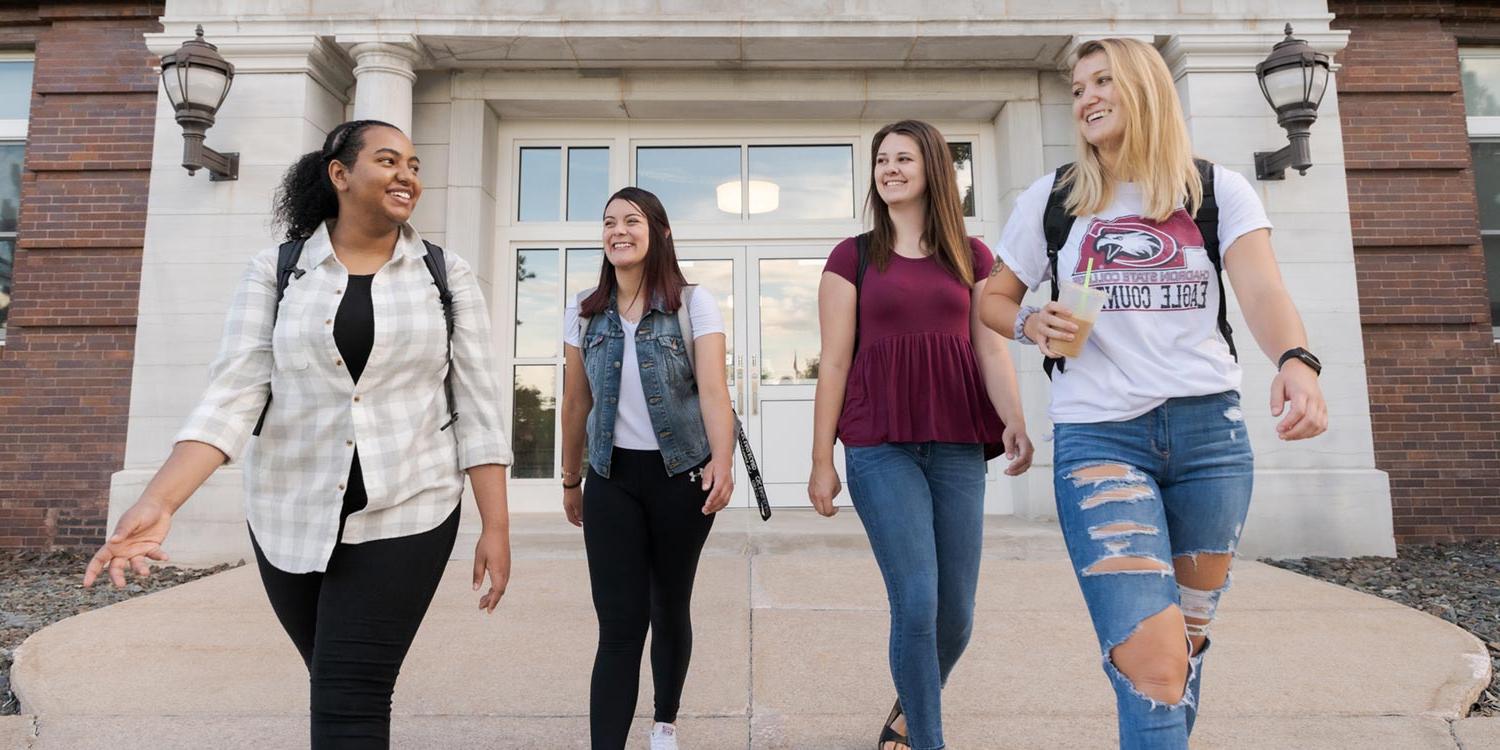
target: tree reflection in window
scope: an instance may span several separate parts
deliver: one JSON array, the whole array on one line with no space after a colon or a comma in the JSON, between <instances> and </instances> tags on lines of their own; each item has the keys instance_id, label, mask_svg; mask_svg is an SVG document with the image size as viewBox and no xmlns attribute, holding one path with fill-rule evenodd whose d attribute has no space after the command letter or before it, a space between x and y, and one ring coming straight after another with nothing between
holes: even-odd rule
<instances>
[{"instance_id":1,"label":"tree reflection in window","mask_svg":"<svg viewBox=\"0 0 1500 750\"><path fill-rule=\"evenodd\" d=\"M974 192L973 165L973 150L972 143L966 142L949 142L949 149L954 161L957 178L959 195L963 206L963 216L972 217L976 216L976 208Z\"/></svg>"},{"instance_id":2,"label":"tree reflection in window","mask_svg":"<svg viewBox=\"0 0 1500 750\"><path fill-rule=\"evenodd\" d=\"M515 461L511 469L511 476L517 478L549 478L554 476L554 455L556 428L556 367L552 365L524 365L515 367L512 418L513 446Z\"/></svg>"}]
</instances>

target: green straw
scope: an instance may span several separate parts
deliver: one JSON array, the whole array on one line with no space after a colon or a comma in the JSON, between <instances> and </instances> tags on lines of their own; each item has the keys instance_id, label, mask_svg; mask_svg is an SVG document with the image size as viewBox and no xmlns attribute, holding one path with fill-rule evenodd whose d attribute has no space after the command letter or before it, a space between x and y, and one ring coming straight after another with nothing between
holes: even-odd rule
<instances>
[{"instance_id":1,"label":"green straw","mask_svg":"<svg viewBox=\"0 0 1500 750\"><path fill-rule=\"evenodd\" d=\"M1094 259L1090 258L1087 265L1085 278L1083 286L1087 289L1089 287L1093 263L1094 263Z\"/></svg>"}]
</instances>

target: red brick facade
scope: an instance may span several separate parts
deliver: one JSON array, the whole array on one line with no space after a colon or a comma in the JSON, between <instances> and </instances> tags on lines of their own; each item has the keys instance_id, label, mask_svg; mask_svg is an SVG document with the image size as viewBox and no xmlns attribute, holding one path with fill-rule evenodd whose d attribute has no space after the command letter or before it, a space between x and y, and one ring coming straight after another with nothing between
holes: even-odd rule
<instances>
[{"instance_id":1,"label":"red brick facade","mask_svg":"<svg viewBox=\"0 0 1500 750\"><path fill-rule=\"evenodd\" d=\"M0 353L0 548L84 547L98 542L104 531L110 477L123 463L158 77L155 59L145 47L143 33L158 31L163 2L13 2L0 9L0 49L33 49L36 56L8 337Z\"/></svg>"},{"instance_id":2,"label":"red brick facade","mask_svg":"<svg viewBox=\"0 0 1500 750\"><path fill-rule=\"evenodd\" d=\"M1390 475L1396 536L1399 542L1427 542L1500 535L1500 350L1493 341L1458 59L1459 45L1500 45L1500 6L1488 0L1381 3L1333 0L1334 27L1351 31L1338 81L1356 265L1360 295L1377 466Z\"/></svg>"}]
</instances>

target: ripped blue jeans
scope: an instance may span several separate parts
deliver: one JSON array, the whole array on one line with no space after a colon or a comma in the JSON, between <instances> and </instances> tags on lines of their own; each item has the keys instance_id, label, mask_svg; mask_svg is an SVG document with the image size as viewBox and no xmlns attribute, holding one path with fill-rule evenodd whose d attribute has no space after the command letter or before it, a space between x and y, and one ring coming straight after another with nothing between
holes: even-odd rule
<instances>
[{"instance_id":1,"label":"ripped blue jeans","mask_svg":"<svg viewBox=\"0 0 1500 750\"><path fill-rule=\"evenodd\" d=\"M1056 424L1055 432L1054 486L1061 529L1101 647L1103 667L1116 693L1121 750L1185 750L1199 707L1203 656L1207 643L1189 659L1186 636L1207 636L1207 625L1228 582L1208 591L1178 586L1173 561L1195 561L1198 554L1232 553L1238 542L1253 490L1253 458L1237 390L1213 395L1172 399L1138 418L1120 422ZM1188 660L1188 678L1181 701L1171 705L1151 699L1113 665L1110 651L1131 637L1143 621L1175 604L1189 617L1182 657Z\"/></svg>"}]
</instances>

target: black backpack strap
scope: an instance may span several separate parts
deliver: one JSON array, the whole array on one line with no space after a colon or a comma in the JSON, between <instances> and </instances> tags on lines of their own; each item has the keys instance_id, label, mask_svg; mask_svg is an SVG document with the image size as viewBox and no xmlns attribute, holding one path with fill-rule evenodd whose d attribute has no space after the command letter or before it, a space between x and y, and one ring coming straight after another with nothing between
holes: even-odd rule
<instances>
[{"instance_id":1,"label":"black backpack strap","mask_svg":"<svg viewBox=\"0 0 1500 750\"><path fill-rule=\"evenodd\" d=\"M1057 266L1059 253L1069 236L1076 217L1067 210L1066 203L1070 190L1063 188L1064 176L1072 166L1071 162L1056 169L1053 186L1044 209L1043 224L1049 272L1051 279L1050 300L1057 301L1060 293L1060 279ZM1065 359L1058 357L1044 358L1043 368L1050 380L1054 371L1065 371Z\"/></svg>"},{"instance_id":2,"label":"black backpack strap","mask_svg":"<svg viewBox=\"0 0 1500 750\"><path fill-rule=\"evenodd\" d=\"M283 243L278 248L276 305L273 309L272 322L273 335L279 306L292 279L301 277L305 272L298 265L305 241L305 237ZM252 436L259 436L269 409L272 394L268 393L267 400L252 432Z\"/></svg>"},{"instance_id":3,"label":"black backpack strap","mask_svg":"<svg viewBox=\"0 0 1500 750\"><path fill-rule=\"evenodd\" d=\"M447 336L447 368L444 379L444 390L450 418L439 429L445 430L456 422L459 416L456 407L452 383L453 371L452 342L455 324L454 302L448 282L448 277L444 250L440 247L424 240L427 252L423 259L436 286L443 313Z\"/></svg>"},{"instance_id":4,"label":"black backpack strap","mask_svg":"<svg viewBox=\"0 0 1500 750\"><path fill-rule=\"evenodd\" d=\"M1219 223L1219 212L1215 196L1214 179L1214 165L1209 161L1195 158L1194 162L1199 174L1202 185L1202 201L1193 213L1194 221L1200 232L1206 253L1213 266L1216 279L1220 286L1218 313L1218 328L1225 340L1233 357L1238 360L1237 352L1232 335L1232 329L1227 317L1227 293L1223 282L1221 249L1218 231Z\"/></svg>"},{"instance_id":5,"label":"black backpack strap","mask_svg":"<svg viewBox=\"0 0 1500 750\"><path fill-rule=\"evenodd\" d=\"M863 281L870 262L870 244L873 232L860 233L856 238L857 266L855 281L856 293L856 309L854 343L851 355L851 363L854 354L858 352L860 341L860 317L862 290Z\"/></svg>"}]
</instances>

